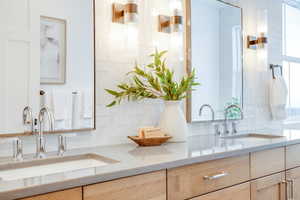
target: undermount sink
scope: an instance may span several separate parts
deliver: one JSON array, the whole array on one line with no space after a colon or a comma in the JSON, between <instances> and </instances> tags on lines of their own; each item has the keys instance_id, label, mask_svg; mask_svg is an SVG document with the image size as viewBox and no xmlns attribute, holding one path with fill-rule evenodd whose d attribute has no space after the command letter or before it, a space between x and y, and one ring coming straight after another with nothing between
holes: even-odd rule
<instances>
[{"instance_id":1,"label":"undermount sink","mask_svg":"<svg viewBox=\"0 0 300 200\"><path fill-rule=\"evenodd\" d=\"M246 134L239 134L227 136L220 137L224 139L231 139L248 138L253 138L268 139L272 139L281 138L285 136L270 134L263 134L253 133L250 133Z\"/></svg>"},{"instance_id":2,"label":"undermount sink","mask_svg":"<svg viewBox=\"0 0 300 200\"><path fill-rule=\"evenodd\" d=\"M11 164L0 165L0 181L9 181L28 178L48 175L52 174L68 172L76 170L91 168L104 166L119 162L114 160L94 154L85 154L83 155L69 156L53 158L23 162Z\"/></svg>"}]
</instances>

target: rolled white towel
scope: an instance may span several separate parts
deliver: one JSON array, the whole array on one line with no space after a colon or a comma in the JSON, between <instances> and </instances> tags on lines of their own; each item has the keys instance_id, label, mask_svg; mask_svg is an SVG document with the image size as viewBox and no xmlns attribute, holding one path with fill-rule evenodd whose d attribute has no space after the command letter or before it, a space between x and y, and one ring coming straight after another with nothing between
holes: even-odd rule
<instances>
[{"instance_id":1,"label":"rolled white towel","mask_svg":"<svg viewBox=\"0 0 300 200\"><path fill-rule=\"evenodd\" d=\"M67 129L71 128L72 110L72 92L69 90L65 90L67 91L57 91L53 92L53 106L54 116L56 123L57 129Z\"/></svg>"},{"instance_id":2,"label":"rolled white towel","mask_svg":"<svg viewBox=\"0 0 300 200\"><path fill-rule=\"evenodd\" d=\"M81 128L82 122L82 97L81 92L77 91L72 94L72 129L77 129Z\"/></svg>"},{"instance_id":3,"label":"rolled white towel","mask_svg":"<svg viewBox=\"0 0 300 200\"><path fill-rule=\"evenodd\" d=\"M86 90L86 91L83 92L83 118L88 119L94 118L93 117L93 96L91 92Z\"/></svg>"}]
</instances>

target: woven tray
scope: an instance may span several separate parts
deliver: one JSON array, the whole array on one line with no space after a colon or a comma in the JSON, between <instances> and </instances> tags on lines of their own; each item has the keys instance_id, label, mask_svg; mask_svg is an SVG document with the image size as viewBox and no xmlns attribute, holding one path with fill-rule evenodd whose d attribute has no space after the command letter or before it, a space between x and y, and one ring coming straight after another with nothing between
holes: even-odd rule
<instances>
[{"instance_id":1,"label":"woven tray","mask_svg":"<svg viewBox=\"0 0 300 200\"><path fill-rule=\"evenodd\" d=\"M137 136L128 136L129 140L130 139L140 146L158 146L166 142L173 137L169 136L153 138L141 138Z\"/></svg>"}]
</instances>

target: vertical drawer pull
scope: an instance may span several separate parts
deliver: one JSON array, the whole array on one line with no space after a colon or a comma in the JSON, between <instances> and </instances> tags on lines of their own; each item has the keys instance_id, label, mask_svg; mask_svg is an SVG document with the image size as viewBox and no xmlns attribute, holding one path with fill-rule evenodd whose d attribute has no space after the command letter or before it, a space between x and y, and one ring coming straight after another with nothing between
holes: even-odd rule
<instances>
[{"instance_id":1,"label":"vertical drawer pull","mask_svg":"<svg viewBox=\"0 0 300 200\"><path fill-rule=\"evenodd\" d=\"M227 172L222 172L222 173L210 176L204 176L203 179L206 180L213 180L222 178L229 175Z\"/></svg>"},{"instance_id":2,"label":"vertical drawer pull","mask_svg":"<svg viewBox=\"0 0 300 200\"><path fill-rule=\"evenodd\" d=\"M294 200L294 181L292 180L287 180L287 183L289 191L286 193L288 193L288 197L287 200Z\"/></svg>"}]
</instances>

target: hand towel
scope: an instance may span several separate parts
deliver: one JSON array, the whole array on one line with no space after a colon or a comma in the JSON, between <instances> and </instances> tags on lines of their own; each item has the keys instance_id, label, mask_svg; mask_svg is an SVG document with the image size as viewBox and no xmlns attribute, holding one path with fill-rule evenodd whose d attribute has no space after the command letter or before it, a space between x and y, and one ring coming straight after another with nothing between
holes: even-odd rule
<instances>
[{"instance_id":1,"label":"hand towel","mask_svg":"<svg viewBox=\"0 0 300 200\"><path fill-rule=\"evenodd\" d=\"M77 129L81 128L82 120L82 96L81 92L77 91L72 93L72 129Z\"/></svg>"},{"instance_id":2,"label":"hand towel","mask_svg":"<svg viewBox=\"0 0 300 200\"><path fill-rule=\"evenodd\" d=\"M273 79L270 81L269 94L269 98L270 108L273 120L285 120L287 117L287 113L286 106L287 102L288 90L286 83L283 77L281 76L279 76L275 78L277 79Z\"/></svg>"},{"instance_id":3,"label":"hand towel","mask_svg":"<svg viewBox=\"0 0 300 200\"><path fill-rule=\"evenodd\" d=\"M55 121L61 121L56 125L59 126L59 129L66 129L70 128L70 122L72 118L72 93L70 90L66 90L64 91L57 91L53 92L53 105L54 115Z\"/></svg>"}]
</instances>

